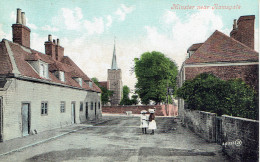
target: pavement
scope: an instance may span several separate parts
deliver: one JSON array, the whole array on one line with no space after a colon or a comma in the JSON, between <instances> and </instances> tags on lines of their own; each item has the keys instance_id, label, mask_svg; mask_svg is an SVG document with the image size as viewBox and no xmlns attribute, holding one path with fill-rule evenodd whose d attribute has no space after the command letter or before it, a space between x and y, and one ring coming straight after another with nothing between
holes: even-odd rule
<instances>
[{"instance_id":1,"label":"pavement","mask_svg":"<svg viewBox=\"0 0 260 162\"><path fill-rule=\"evenodd\" d=\"M74 161L131 161L135 162L152 161L196 161L200 162L207 161L230 161L222 154L220 145L213 143L209 143L194 134L186 128L182 127L180 123L176 122L176 118L156 118L157 125L159 129L155 130L155 135L145 134L147 135L142 134L139 126L140 118L135 116L109 116L105 115L102 120L95 122L90 122L82 124L77 124L62 128L38 133L38 134L15 139L0 143L0 161Z\"/></svg>"}]
</instances>

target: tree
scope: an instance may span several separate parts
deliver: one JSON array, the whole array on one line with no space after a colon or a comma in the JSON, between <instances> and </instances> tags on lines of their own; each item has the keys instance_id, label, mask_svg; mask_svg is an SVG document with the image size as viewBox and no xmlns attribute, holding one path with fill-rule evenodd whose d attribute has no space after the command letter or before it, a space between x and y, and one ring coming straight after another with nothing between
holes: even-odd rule
<instances>
[{"instance_id":1,"label":"tree","mask_svg":"<svg viewBox=\"0 0 260 162\"><path fill-rule=\"evenodd\" d=\"M134 70L136 75L137 81L136 86L135 84L136 92L139 96L141 98L141 102L144 104L148 104L151 100L155 102L157 104L161 102L166 101L167 89L167 85L175 90L176 90L176 77L178 73L177 67L175 62L170 59L163 54L159 52L154 51L152 52L147 52L142 54L140 59L136 58L135 59L135 63Z\"/></svg>"},{"instance_id":2,"label":"tree","mask_svg":"<svg viewBox=\"0 0 260 162\"><path fill-rule=\"evenodd\" d=\"M138 95L132 95L131 98L132 105L137 105L138 103Z\"/></svg>"},{"instance_id":3,"label":"tree","mask_svg":"<svg viewBox=\"0 0 260 162\"><path fill-rule=\"evenodd\" d=\"M177 90L177 96L183 98L188 105L188 109L193 109L212 112L216 113L219 115L225 114L235 116L249 118L253 119L257 119L258 115L258 102L256 98L258 95L253 90L253 89L240 79L234 79L227 81L222 80L218 78L212 74L203 73L193 78L195 79L185 81L182 87Z\"/></svg>"},{"instance_id":4,"label":"tree","mask_svg":"<svg viewBox=\"0 0 260 162\"><path fill-rule=\"evenodd\" d=\"M110 98L113 94L113 91L108 90L107 88L100 85L98 79L94 77L94 78L91 79L101 90L102 91L101 96L101 100L103 105L107 104L110 100Z\"/></svg>"},{"instance_id":5,"label":"tree","mask_svg":"<svg viewBox=\"0 0 260 162\"><path fill-rule=\"evenodd\" d=\"M130 90L128 86L124 85L123 88L123 97L120 102L120 105L132 105L132 102L129 97Z\"/></svg>"}]
</instances>

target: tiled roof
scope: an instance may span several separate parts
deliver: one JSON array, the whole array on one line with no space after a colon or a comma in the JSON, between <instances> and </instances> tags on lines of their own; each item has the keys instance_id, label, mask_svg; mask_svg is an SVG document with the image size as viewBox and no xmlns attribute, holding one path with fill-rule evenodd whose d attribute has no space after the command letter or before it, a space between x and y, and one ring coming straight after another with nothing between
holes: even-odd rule
<instances>
[{"instance_id":1,"label":"tiled roof","mask_svg":"<svg viewBox=\"0 0 260 162\"><path fill-rule=\"evenodd\" d=\"M259 59L258 52L255 51L244 44L220 32L216 30L191 56L190 58L186 59L185 64L204 63L225 62L239 62L243 61L250 62L257 62Z\"/></svg>"},{"instance_id":2,"label":"tiled roof","mask_svg":"<svg viewBox=\"0 0 260 162\"><path fill-rule=\"evenodd\" d=\"M86 82L83 82L82 87L80 86L78 82L72 78L76 76L83 79L83 81L90 81L88 77L70 58L66 56L60 62L54 59L50 56L29 48L24 47L16 43L10 41L4 40L0 44L0 74L8 74L13 73L13 67L10 59L10 55L13 55L14 60L18 70L21 76L29 77L43 80L47 80L51 82L62 84L78 88L84 88L82 89L100 92L102 91L93 83L93 87L91 89ZM28 62L29 61L36 61L39 60L43 61L49 64L49 79L43 78L38 74ZM63 71L65 75L65 82L60 81L52 72L56 70ZM11 51L7 51L7 43L10 47Z\"/></svg>"},{"instance_id":3,"label":"tiled roof","mask_svg":"<svg viewBox=\"0 0 260 162\"><path fill-rule=\"evenodd\" d=\"M187 51L195 51L204 43L196 43L198 44L194 44L190 47L189 47Z\"/></svg>"},{"instance_id":4,"label":"tiled roof","mask_svg":"<svg viewBox=\"0 0 260 162\"><path fill-rule=\"evenodd\" d=\"M110 82L106 81L102 81L98 83L101 85L101 86L106 88L109 89L109 84L108 83Z\"/></svg>"}]
</instances>

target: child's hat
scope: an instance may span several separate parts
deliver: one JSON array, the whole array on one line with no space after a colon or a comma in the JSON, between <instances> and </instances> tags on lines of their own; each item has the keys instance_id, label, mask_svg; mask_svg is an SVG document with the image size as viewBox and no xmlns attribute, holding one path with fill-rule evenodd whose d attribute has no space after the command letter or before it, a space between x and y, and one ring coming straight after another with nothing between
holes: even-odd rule
<instances>
[{"instance_id":1,"label":"child's hat","mask_svg":"<svg viewBox=\"0 0 260 162\"><path fill-rule=\"evenodd\" d=\"M148 112L146 110L142 110L141 113L141 114L146 113Z\"/></svg>"}]
</instances>

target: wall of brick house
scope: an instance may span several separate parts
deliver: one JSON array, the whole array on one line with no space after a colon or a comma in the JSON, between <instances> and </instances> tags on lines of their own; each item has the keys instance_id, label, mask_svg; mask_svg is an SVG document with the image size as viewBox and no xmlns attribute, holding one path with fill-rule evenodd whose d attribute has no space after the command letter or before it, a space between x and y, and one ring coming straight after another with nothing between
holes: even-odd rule
<instances>
[{"instance_id":1,"label":"wall of brick house","mask_svg":"<svg viewBox=\"0 0 260 162\"><path fill-rule=\"evenodd\" d=\"M225 115L222 115L222 124L224 139L225 144L222 146L225 153L237 161L258 161L259 155L258 157L259 149L259 121L242 118L229 116ZM242 142L241 146L239 143L235 144L231 143L236 141L239 142L236 140L241 140Z\"/></svg>"},{"instance_id":2,"label":"wall of brick house","mask_svg":"<svg viewBox=\"0 0 260 162\"><path fill-rule=\"evenodd\" d=\"M236 78L240 78L246 82L247 84L251 85L254 89L258 91L259 85L259 65L241 65L237 66L217 66L197 67L185 67L185 80L189 80L195 78L197 75L205 72L214 74L216 76L224 80L227 80Z\"/></svg>"},{"instance_id":3,"label":"wall of brick house","mask_svg":"<svg viewBox=\"0 0 260 162\"><path fill-rule=\"evenodd\" d=\"M212 142L216 142L217 138L221 138L221 139L222 143L223 152L230 156L233 160L238 161L258 161L259 135L259 121L243 118L235 117L224 115L221 116L221 124L217 126L216 119L216 114L201 111L184 109L184 117L182 121L185 126L207 141ZM216 137L216 129L221 130L221 136ZM236 145L237 140L241 140L242 144L240 145L237 143Z\"/></svg>"},{"instance_id":4,"label":"wall of brick house","mask_svg":"<svg viewBox=\"0 0 260 162\"><path fill-rule=\"evenodd\" d=\"M126 114L127 111L132 111L132 114L141 114L139 113L143 110L155 109L154 108L156 109L155 114L157 116L177 116L178 114L178 110L177 106L171 105L166 105L168 106L162 105L134 105L132 106L103 106L102 109L102 113L111 114Z\"/></svg>"},{"instance_id":5,"label":"wall of brick house","mask_svg":"<svg viewBox=\"0 0 260 162\"><path fill-rule=\"evenodd\" d=\"M70 88L58 86L51 86L47 84L37 83L14 79L11 79L11 83L9 87L6 91L0 91L0 94L3 98L3 141L23 136L22 135L22 123L21 110L22 102L29 102L30 106L31 134L35 129L38 132L59 128L65 126L70 125L72 121L71 112L71 102L76 102L75 113L75 117L76 123L80 123L86 121L85 114L86 110L85 107L85 103L88 102L89 104L88 108L89 116L90 120L95 118L94 114L95 114L94 110L90 110L90 101L97 102L101 101L100 94L93 92L78 90ZM41 115L41 101L48 101L48 115ZM65 100L65 112L63 113L60 112L60 102ZM101 117L102 113L102 106L99 110L97 107L97 117ZM80 111L80 102L83 102L83 111Z\"/></svg>"},{"instance_id":6,"label":"wall of brick house","mask_svg":"<svg viewBox=\"0 0 260 162\"><path fill-rule=\"evenodd\" d=\"M204 139L209 142L216 142L216 135L215 122L216 114L202 111L194 111L186 109L187 110L184 110L183 120L184 120L183 122L185 125L187 127Z\"/></svg>"}]
</instances>

